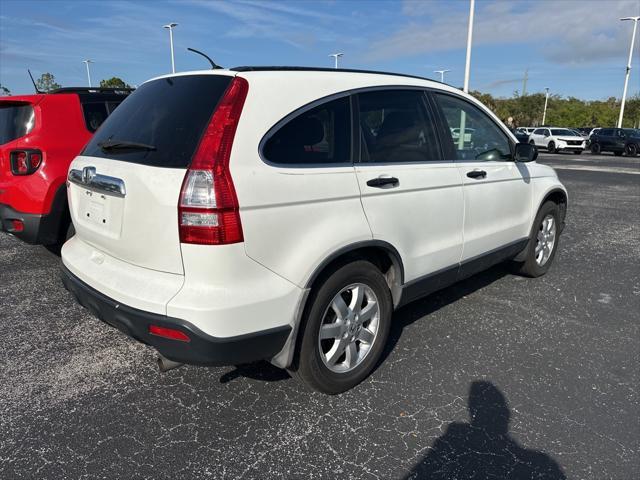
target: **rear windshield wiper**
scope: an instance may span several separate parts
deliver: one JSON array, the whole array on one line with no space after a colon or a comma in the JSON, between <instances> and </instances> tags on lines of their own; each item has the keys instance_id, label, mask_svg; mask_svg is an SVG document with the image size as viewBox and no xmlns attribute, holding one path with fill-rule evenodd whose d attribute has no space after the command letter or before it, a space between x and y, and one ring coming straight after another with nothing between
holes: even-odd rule
<instances>
[{"instance_id":1,"label":"rear windshield wiper","mask_svg":"<svg viewBox=\"0 0 640 480\"><path fill-rule=\"evenodd\" d=\"M97 144L104 151L127 150L140 150L153 151L157 150L155 146L147 144L142 143L132 142L121 140L108 140Z\"/></svg>"}]
</instances>

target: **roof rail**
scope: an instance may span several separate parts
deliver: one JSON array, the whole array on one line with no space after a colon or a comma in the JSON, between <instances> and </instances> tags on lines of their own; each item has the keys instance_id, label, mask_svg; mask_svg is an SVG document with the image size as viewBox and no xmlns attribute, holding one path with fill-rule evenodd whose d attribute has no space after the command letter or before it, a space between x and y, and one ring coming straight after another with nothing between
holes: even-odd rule
<instances>
[{"instance_id":1,"label":"roof rail","mask_svg":"<svg viewBox=\"0 0 640 480\"><path fill-rule=\"evenodd\" d=\"M104 87L63 87L61 88L55 89L47 93L53 94L68 93L114 93L131 92L136 89L129 87L122 88Z\"/></svg>"},{"instance_id":2,"label":"roof rail","mask_svg":"<svg viewBox=\"0 0 640 480\"><path fill-rule=\"evenodd\" d=\"M359 73L385 75L406 77L430 81L447 85L446 83L426 77L399 73L368 70L350 69L338 68L340 69L331 68L313 67L291 66L237 66L239 67L230 68L231 71L241 72L260 71L306 71L344 73Z\"/></svg>"}]
</instances>

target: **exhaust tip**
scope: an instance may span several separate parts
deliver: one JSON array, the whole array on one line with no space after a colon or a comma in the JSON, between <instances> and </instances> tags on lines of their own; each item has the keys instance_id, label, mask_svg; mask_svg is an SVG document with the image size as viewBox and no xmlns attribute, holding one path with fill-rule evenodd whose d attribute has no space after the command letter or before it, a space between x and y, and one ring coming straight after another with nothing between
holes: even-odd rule
<instances>
[{"instance_id":1,"label":"exhaust tip","mask_svg":"<svg viewBox=\"0 0 640 480\"><path fill-rule=\"evenodd\" d=\"M170 370L183 366L184 364L170 360L166 358L161 355L157 356L157 363L160 373L164 373Z\"/></svg>"}]
</instances>

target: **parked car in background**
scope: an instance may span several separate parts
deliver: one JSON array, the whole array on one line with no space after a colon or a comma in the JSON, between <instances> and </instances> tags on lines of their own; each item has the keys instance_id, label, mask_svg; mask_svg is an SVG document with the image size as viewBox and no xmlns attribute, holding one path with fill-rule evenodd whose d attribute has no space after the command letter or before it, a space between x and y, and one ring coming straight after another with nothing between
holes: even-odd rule
<instances>
[{"instance_id":1,"label":"parked car in background","mask_svg":"<svg viewBox=\"0 0 640 480\"><path fill-rule=\"evenodd\" d=\"M69 164L105 119L130 94L130 89L62 88L46 94L0 97L0 230L6 231L30 244L60 245L73 232L68 209L65 183Z\"/></svg>"},{"instance_id":2,"label":"parked car in background","mask_svg":"<svg viewBox=\"0 0 640 480\"><path fill-rule=\"evenodd\" d=\"M512 130L512 132L520 144L521 143L528 143L529 138L529 134L526 133L523 129L517 128Z\"/></svg>"},{"instance_id":3,"label":"parked car in background","mask_svg":"<svg viewBox=\"0 0 640 480\"><path fill-rule=\"evenodd\" d=\"M544 148L551 153L558 153L561 151L571 151L577 154L581 154L586 147L586 140L573 130L562 128L545 127L539 128L533 131L529 138L529 143L536 145L539 148Z\"/></svg>"},{"instance_id":4,"label":"parked car in background","mask_svg":"<svg viewBox=\"0 0 640 480\"><path fill-rule=\"evenodd\" d=\"M517 127L518 129L522 131L528 135L529 135L537 128L535 127Z\"/></svg>"},{"instance_id":5,"label":"parked car in background","mask_svg":"<svg viewBox=\"0 0 640 480\"><path fill-rule=\"evenodd\" d=\"M68 192L76 234L62 247L63 281L79 302L100 318L134 338L158 349L163 369L181 364L232 365L265 359L289 371L313 389L337 394L361 382L381 360L394 309L497 263L512 260L520 274L536 277L545 274L553 260L565 219L567 195L553 168L536 163L537 150L529 144L519 144L497 117L473 97L447 85L421 78L377 72L286 67L242 67L168 75L145 82L115 111L70 166ZM452 132L467 127L468 143L455 141Z\"/></svg>"},{"instance_id":6,"label":"parked car in background","mask_svg":"<svg viewBox=\"0 0 640 480\"><path fill-rule=\"evenodd\" d=\"M640 153L640 129L624 128L602 128L591 136L591 141L590 148L592 153L597 154L604 152L613 152L616 156L620 156L624 153L628 156L634 157Z\"/></svg>"}]
</instances>

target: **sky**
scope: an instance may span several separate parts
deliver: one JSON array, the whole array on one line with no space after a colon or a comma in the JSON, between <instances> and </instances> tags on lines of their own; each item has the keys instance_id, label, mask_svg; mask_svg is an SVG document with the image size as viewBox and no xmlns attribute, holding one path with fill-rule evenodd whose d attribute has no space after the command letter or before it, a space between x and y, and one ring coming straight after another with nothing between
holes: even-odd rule
<instances>
[{"instance_id":1,"label":"sky","mask_svg":"<svg viewBox=\"0 0 640 480\"><path fill-rule=\"evenodd\" d=\"M444 81L455 86L463 85L469 5L469 0L300 0L294 1L248 0L139 0L135 1L89 0L0 0L0 83L16 94L34 91L25 69L30 68L35 77L50 71L62 86L87 86L84 59L92 59L91 72L93 83L117 75L133 86L171 70L168 31L161 26L172 21L179 24L174 31L176 71L209 68L204 59L186 50L188 46L205 52L222 66L265 65L334 66L330 53L344 52L341 67L388 71L438 78L434 70L449 69ZM476 0L470 83L470 89L507 97L522 91L523 76L528 68L527 93L542 92L546 86L554 94L592 100L621 96L633 25L618 18L640 15L640 0ZM640 92L640 30L637 35L630 84L630 95Z\"/></svg>"}]
</instances>

